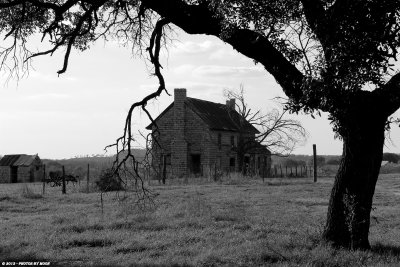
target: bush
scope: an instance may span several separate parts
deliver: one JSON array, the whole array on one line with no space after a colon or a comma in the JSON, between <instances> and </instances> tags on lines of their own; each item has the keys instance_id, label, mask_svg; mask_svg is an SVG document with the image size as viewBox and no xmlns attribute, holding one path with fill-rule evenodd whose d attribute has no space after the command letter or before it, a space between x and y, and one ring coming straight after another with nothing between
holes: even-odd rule
<instances>
[{"instance_id":1,"label":"bush","mask_svg":"<svg viewBox=\"0 0 400 267\"><path fill-rule=\"evenodd\" d=\"M340 159L331 159L327 161L326 164L329 165L339 165L340 163Z\"/></svg>"},{"instance_id":2,"label":"bush","mask_svg":"<svg viewBox=\"0 0 400 267\"><path fill-rule=\"evenodd\" d=\"M301 165L301 163L300 162L293 159L287 158L289 159L284 160L282 165L284 166L291 167L296 167ZM305 165L304 163L303 167Z\"/></svg>"},{"instance_id":3,"label":"bush","mask_svg":"<svg viewBox=\"0 0 400 267\"><path fill-rule=\"evenodd\" d=\"M319 167L325 165L325 158L322 156L317 156L317 166ZM313 166L314 162L313 158L312 156L309 162L309 165Z\"/></svg>"},{"instance_id":4,"label":"bush","mask_svg":"<svg viewBox=\"0 0 400 267\"><path fill-rule=\"evenodd\" d=\"M122 190L124 189L121 183L121 182L115 174L114 169L112 168L103 169L96 184L99 189L104 192L111 191L115 191Z\"/></svg>"},{"instance_id":5,"label":"bush","mask_svg":"<svg viewBox=\"0 0 400 267\"><path fill-rule=\"evenodd\" d=\"M383 153L383 157L382 159L383 161L387 161L391 163L398 163L398 162L400 158L400 156L396 154L392 153Z\"/></svg>"}]
</instances>

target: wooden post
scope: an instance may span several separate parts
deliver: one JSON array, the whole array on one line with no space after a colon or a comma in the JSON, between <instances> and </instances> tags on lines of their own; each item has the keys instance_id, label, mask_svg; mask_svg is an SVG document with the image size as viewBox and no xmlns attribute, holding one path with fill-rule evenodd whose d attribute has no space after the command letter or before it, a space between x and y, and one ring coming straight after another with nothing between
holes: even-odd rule
<instances>
[{"instance_id":1,"label":"wooden post","mask_svg":"<svg viewBox=\"0 0 400 267\"><path fill-rule=\"evenodd\" d=\"M86 192L89 193L89 173L90 175L89 163L87 166L87 183Z\"/></svg>"},{"instance_id":2,"label":"wooden post","mask_svg":"<svg viewBox=\"0 0 400 267\"><path fill-rule=\"evenodd\" d=\"M163 166L162 181L165 186L166 180L166 156L163 156Z\"/></svg>"},{"instance_id":3,"label":"wooden post","mask_svg":"<svg viewBox=\"0 0 400 267\"><path fill-rule=\"evenodd\" d=\"M66 194L66 188L65 173L65 169L63 165L62 167L62 176L63 174L62 179L62 194Z\"/></svg>"},{"instance_id":4,"label":"wooden post","mask_svg":"<svg viewBox=\"0 0 400 267\"><path fill-rule=\"evenodd\" d=\"M46 166L44 163L43 168L43 182L42 195L46 194L45 193L45 189L46 175Z\"/></svg>"},{"instance_id":5,"label":"wooden post","mask_svg":"<svg viewBox=\"0 0 400 267\"><path fill-rule=\"evenodd\" d=\"M264 159L264 163L262 167L262 178L264 184L265 178L265 170L266 166L265 161L265 157Z\"/></svg>"},{"instance_id":6,"label":"wooden post","mask_svg":"<svg viewBox=\"0 0 400 267\"><path fill-rule=\"evenodd\" d=\"M313 151L314 167L314 182L317 182L317 159L316 144L313 144Z\"/></svg>"},{"instance_id":7,"label":"wooden post","mask_svg":"<svg viewBox=\"0 0 400 267\"><path fill-rule=\"evenodd\" d=\"M216 161L214 164L214 181L217 181L217 174Z\"/></svg>"}]
</instances>

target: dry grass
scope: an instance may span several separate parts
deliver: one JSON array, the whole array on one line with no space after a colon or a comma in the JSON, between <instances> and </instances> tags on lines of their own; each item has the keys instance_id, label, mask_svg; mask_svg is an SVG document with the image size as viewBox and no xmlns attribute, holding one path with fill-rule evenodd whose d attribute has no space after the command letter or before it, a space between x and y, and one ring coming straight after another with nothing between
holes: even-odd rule
<instances>
[{"instance_id":1,"label":"dry grass","mask_svg":"<svg viewBox=\"0 0 400 267\"><path fill-rule=\"evenodd\" d=\"M63 196L60 188L46 188L46 193L42 198L28 197L41 194L41 184L31 184L21 192L21 185L10 184L0 187L0 232L2 239L0 250L0 261L16 259L31 260L49 260L61 265L78 266L130 266L304 266L399 266L400 259L400 179L394 175L384 175L379 180L375 197L370 239L373 246L372 251L354 251L334 250L319 243L319 237L323 227L332 180L328 178L321 179L315 184L309 179L267 179L263 184L261 180L240 180L238 176L215 183L196 180L192 183L163 186L153 185L153 189L160 194L154 206L144 211L136 208L129 197L122 200L114 193L104 194L104 214L100 211L99 193L81 193L79 187L74 189L70 184L67 190L68 194Z\"/></svg>"}]
</instances>

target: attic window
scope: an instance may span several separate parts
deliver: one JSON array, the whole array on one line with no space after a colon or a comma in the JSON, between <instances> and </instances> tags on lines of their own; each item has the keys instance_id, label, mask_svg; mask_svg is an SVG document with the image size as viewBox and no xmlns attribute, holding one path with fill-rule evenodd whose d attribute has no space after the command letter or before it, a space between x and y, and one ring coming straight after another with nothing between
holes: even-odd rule
<instances>
[{"instance_id":1,"label":"attic window","mask_svg":"<svg viewBox=\"0 0 400 267\"><path fill-rule=\"evenodd\" d=\"M221 133L218 133L218 149L221 150L222 142L222 138Z\"/></svg>"}]
</instances>

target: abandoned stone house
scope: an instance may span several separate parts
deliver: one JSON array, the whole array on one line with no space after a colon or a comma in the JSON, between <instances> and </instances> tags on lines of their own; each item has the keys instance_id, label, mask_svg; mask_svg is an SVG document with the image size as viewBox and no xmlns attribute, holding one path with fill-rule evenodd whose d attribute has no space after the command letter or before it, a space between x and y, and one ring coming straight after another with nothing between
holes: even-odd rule
<instances>
[{"instance_id":1,"label":"abandoned stone house","mask_svg":"<svg viewBox=\"0 0 400 267\"><path fill-rule=\"evenodd\" d=\"M207 176L214 171L231 172L238 171L238 138L244 134L247 139L254 140L258 130L245 120L244 127L240 127L238 122L241 117L235 109L235 99L227 100L226 105L198 99L187 97L186 89L174 89L174 101L145 129L152 130L153 135L152 150L152 165L158 175L165 170L168 177L182 177L191 175L200 176ZM254 174L266 177L270 173L271 161L271 153L266 147L258 144L244 155L243 165Z\"/></svg>"},{"instance_id":2,"label":"abandoned stone house","mask_svg":"<svg viewBox=\"0 0 400 267\"><path fill-rule=\"evenodd\" d=\"M6 155L0 159L0 183L8 183L27 182L31 182L42 181L44 173L44 167L42 162L40 158L36 155L17 154L15 155Z\"/></svg>"}]
</instances>

